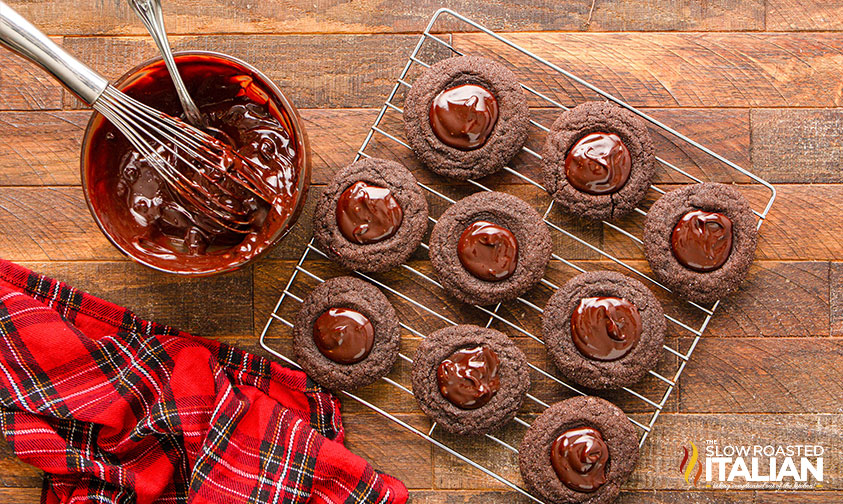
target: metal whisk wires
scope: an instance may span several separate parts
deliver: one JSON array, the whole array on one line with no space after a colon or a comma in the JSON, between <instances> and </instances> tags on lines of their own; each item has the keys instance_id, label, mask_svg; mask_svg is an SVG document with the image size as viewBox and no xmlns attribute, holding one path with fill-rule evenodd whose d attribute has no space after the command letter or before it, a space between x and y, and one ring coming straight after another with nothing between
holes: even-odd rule
<instances>
[{"instance_id":1,"label":"metal whisk wires","mask_svg":"<svg viewBox=\"0 0 843 504\"><path fill-rule=\"evenodd\" d=\"M144 104L109 85L93 104L94 108L116 127L155 170L160 177L174 192L199 211L225 228L235 232L246 232L250 224L250 212L242 207L238 197L219 181L225 177L261 199L271 204L274 199L273 192L262 178L259 166L238 154L229 146L205 132L182 121Z\"/></svg>"}]
</instances>

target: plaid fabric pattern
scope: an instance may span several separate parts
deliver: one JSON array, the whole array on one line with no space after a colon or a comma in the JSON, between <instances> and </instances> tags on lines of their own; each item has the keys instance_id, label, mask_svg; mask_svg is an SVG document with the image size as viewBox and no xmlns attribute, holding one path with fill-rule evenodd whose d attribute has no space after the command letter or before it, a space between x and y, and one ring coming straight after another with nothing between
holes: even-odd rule
<instances>
[{"instance_id":1,"label":"plaid fabric pattern","mask_svg":"<svg viewBox=\"0 0 843 504\"><path fill-rule=\"evenodd\" d=\"M127 310L0 259L0 429L18 458L46 471L42 503L251 503L264 504L325 503L404 504L408 491L398 480L380 473L345 448L338 400L299 372L236 349L140 319Z\"/></svg>"}]
</instances>

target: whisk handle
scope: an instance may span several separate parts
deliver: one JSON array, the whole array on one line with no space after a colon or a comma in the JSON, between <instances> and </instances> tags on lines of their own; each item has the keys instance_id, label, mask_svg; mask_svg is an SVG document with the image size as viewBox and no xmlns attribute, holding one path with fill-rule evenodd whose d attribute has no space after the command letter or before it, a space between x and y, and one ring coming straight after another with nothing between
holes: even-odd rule
<instances>
[{"instance_id":1,"label":"whisk handle","mask_svg":"<svg viewBox=\"0 0 843 504\"><path fill-rule=\"evenodd\" d=\"M93 70L69 54L4 2L0 0L0 43L38 65L51 74L73 93L89 104L93 104L108 85L108 81Z\"/></svg>"}]
</instances>

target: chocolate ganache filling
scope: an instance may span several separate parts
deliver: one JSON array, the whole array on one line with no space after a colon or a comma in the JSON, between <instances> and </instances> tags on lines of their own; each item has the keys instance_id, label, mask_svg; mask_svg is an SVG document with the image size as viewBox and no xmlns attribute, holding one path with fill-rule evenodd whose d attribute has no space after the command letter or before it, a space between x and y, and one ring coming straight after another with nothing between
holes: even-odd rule
<instances>
[{"instance_id":1,"label":"chocolate ganache filling","mask_svg":"<svg viewBox=\"0 0 843 504\"><path fill-rule=\"evenodd\" d=\"M449 402L462 409L477 409L488 403L499 389L500 385L499 370L499 360L495 352L490 348L482 345L474 347L457 350L441 363L437 369L437 378L440 392Z\"/></svg>"},{"instance_id":2,"label":"chocolate ganache filling","mask_svg":"<svg viewBox=\"0 0 843 504\"><path fill-rule=\"evenodd\" d=\"M483 146L493 131L498 118L498 103L494 95L484 87L474 84L462 84L445 90L438 94L432 102L429 114L430 125L437 138L448 146L462 150L472 150Z\"/></svg>"},{"instance_id":3,"label":"chocolate ganache filling","mask_svg":"<svg viewBox=\"0 0 843 504\"><path fill-rule=\"evenodd\" d=\"M319 351L330 360L342 364L353 364L361 361L369 355L373 346L374 338L374 327L368 318L360 312L347 308L335 307L328 310L316 319L313 328L313 339Z\"/></svg>"},{"instance_id":4,"label":"chocolate ganache filling","mask_svg":"<svg viewBox=\"0 0 843 504\"><path fill-rule=\"evenodd\" d=\"M671 235L671 246L673 254L680 264L692 270L700 272L709 272L720 268L729 258L732 247L732 221L723 214L699 210L686 213L674 228Z\"/></svg>"},{"instance_id":5,"label":"chocolate ganache filling","mask_svg":"<svg viewBox=\"0 0 843 504\"><path fill-rule=\"evenodd\" d=\"M175 252L191 255L200 255L226 249L240 243L237 254L249 255L255 252L254 237L270 213L290 214L297 191L296 158L299 154L289 129L289 117L251 75L214 74L212 69L196 93L203 98L200 109L207 122L207 132L229 146L241 157L250 161L260 180L277 198L272 204L257 197L230 177L234 165L242 162L236 156L217 166L197 165L194 169L186 164L192 157L188 152L176 151L172 145L158 147L158 151L186 180L202 189L196 202L171 187L133 146L109 133L107 148L114 151L113 156L119 160L115 190L117 197L125 203L138 231L134 246L148 254L165 255ZM212 200L220 201L237 212L239 225L224 225L201 210L203 205L214 205ZM159 96L163 85L173 86L169 80L162 80L143 88L151 96ZM185 79L192 79L193 73L206 71L200 63L186 68ZM160 107L154 100L150 105Z\"/></svg>"},{"instance_id":6,"label":"chocolate ganache filling","mask_svg":"<svg viewBox=\"0 0 843 504\"><path fill-rule=\"evenodd\" d=\"M457 253L461 263L471 274L482 280L494 282L504 280L512 276L517 266L518 256L518 243L512 232L503 227L487 221L476 221L464 230L458 242Z\"/></svg>"},{"instance_id":7,"label":"chocolate ganache filling","mask_svg":"<svg viewBox=\"0 0 843 504\"><path fill-rule=\"evenodd\" d=\"M561 433L553 443L550 452L551 464L561 482L574 491L586 493L596 491L607 481L605 473L607 464L609 460L609 450L600 432L592 427L585 426L567 430Z\"/></svg>"},{"instance_id":8,"label":"chocolate ganache filling","mask_svg":"<svg viewBox=\"0 0 843 504\"><path fill-rule=\"evenodd\" d=\"M403 210L389 189L358 181L345 190L339 197L336 210L336 220L340 231L347 240L360 244L368 244L380 242L394 236L403 221Z\"/></svg>"},{"instance_id":9,"label":"chocolate ganache filling","mask_svg":"<svg viewBox=\"0 0 843 504\"><path fill-rule=\"evenodd\" d=\"M629 151L618 135L613 133L595 132L585 136L575 143L566 156L564 164L566 177L571 185L580 191L595 195L610 194L618 191L627 183L631 170L631 156Z\"/></svg>"},{"instance_id":10,"label":"chocolate ganache filling","mask_svg":"<svg viewBox=\"0 0 843 504\"><path fill-rule=\"evenodd\" d=\"M619 359L628 354L640 339L642 328L642 323L640 315L635 305L626 299L614 297L590 297L581 299L578 306L571 316L571 334L575 345L582 354L590 359L604 361L611 361Z\"/></svg>"}]
</instances>

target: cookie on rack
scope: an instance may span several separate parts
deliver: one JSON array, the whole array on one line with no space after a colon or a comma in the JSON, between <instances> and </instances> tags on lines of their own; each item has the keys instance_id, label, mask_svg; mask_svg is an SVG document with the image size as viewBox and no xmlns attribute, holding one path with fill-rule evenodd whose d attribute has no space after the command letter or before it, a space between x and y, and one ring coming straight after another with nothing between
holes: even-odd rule
<instances>
[{"instance_id":1,"label":"cookie on rack","mask_svg":"<svg viewBox=\"0 0 843 504\"><path fill-rule=\"evenodd\" d=\"M530 385L529 369L526 357L506 335L496 330L472 325L457 325L435 331L422 341L414 356L412 375L413 392L422 410L441 427L449 432L459 434L483 434L493 430L512 420L521 406Z\"/></svg>"},{"instance_id":2,"label":"cookie on rack","mask_svg":"<svg viewBox=\"0 0 843 504\"><path fill-rule=\"evenodd\" d=\"M365 272L382 272L392 269L408 259L420 244L428 226L428 208L425 196L411 172L397 162L375 158L358 160L336 173L318 199L313 217L314 237L321 250L345 268Z\"/></svg>"},{"instance_id":3,"label":"cookie on rack","mask_svg":"<svg viewBox=\"0 0 843 504\"><path fill-rule=\"evenodd\" d=\"M395 310L380 290L367 282L357 278L345 276L327 280L316 287L306 296L296 317L293 333L294 350L299 364L314 381L332 390L350 390L372 383L390 372L398 356L400 338L399 323Z\"/></svg>"},{"instance_id":4,"label":"cookie on rack","mask_svg":"<svg viewBox=\"0 0 843 504\"><path fill-rule=\"evenodd\" d=\"M542 333L551 359L563 374L574 382L591 389L612 389L633 385L655 367L661 355L664 341L665 321L661 305L649 289L639 281L619 273L608 271L594 271L580 274L570 280L552 295L545 307L542 316Z\"/></svg>"},{"instance_id":5,"label":"cookie on rack","mask_svg":"<svg viewBox=\"0 0 843 504\"><path fill-rule=\"evenodd\" d=\"M590 396L579 396L553 404L535 420L527 431L519 448L519 464L522 477L527 486L548 504L571 504L575 503L608 504L614 501L638 461L638 439L634 426L622 410L601 398Z\"/></svg>"},{"instance_id":6,"label":"cookie on rack","mask_svg":"<svg viewBox=\"0 0 843 504\"><path fill-rule=\"evenodd\" d=\"M655 171L653 142L645 122L630 111L611 102L592 101L584 103L562 113L550 128L542 151L543 177L546 190L563 209L572 214L596 220L616 220L629 213L644 197Z\"/></svg>"},{"instance_id":7,"label":"cookie on rack","mask_svg":"<svg viewBox=\"0 0 843 504\"><path fill-rule=\"evenodd\" d=\"M434 227L430 239L430 259L438 279L447 292L465 303L487 305L516 298L537 284L543 276L552 252L550 231L536 210L524 201L514 196L499 192L479 192L460 200L443 213Z\"/></svg>"},{"instance_id":8,"label":"cookie on rack","mask_svg":"<svg viewBox=\"0 0 843 504\"><path fill-rule=\"evenodd\" d=\"M505 66L489 59L473 56L461 56L443 60L431 66L415 81L405 100L403 116L407 141L417 156L428 169L440 175L462 180L482 177L500 171L523 146L527 139L529 120L529 109L521 87L514 74Z\"/></svg>"},{"instance_id":9,"label":"cookie on rack","mask_svg":"<svg viewBox=\"0 0 843 504\"><path fill-rule=\"evenodd\" d=\"M643 238L645 255L654 274L659 281L683 298L699 303L711 303L737 290L747 274L755 255L757 240L757 222L749 203L735 187L718 183L701 183L670 191L654 203L649 210L645 222Z\"/></svg>"}]
</instances>

